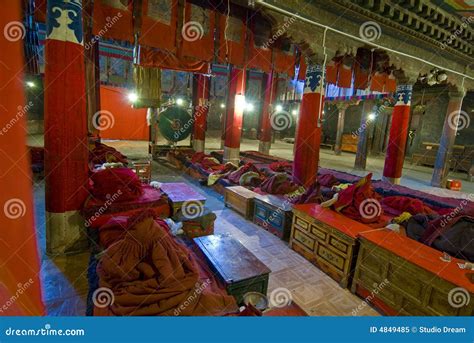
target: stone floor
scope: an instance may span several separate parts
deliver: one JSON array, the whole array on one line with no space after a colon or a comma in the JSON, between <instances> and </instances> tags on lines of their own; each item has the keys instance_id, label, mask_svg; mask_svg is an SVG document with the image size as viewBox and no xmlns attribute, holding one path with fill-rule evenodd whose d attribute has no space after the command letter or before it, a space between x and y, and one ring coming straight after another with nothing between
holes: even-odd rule
<instances>
[{"instance_id":1,"label":"stone floor","mask_svg":"<svg viewBox=\"0 0 474 343\"><path fill-rule=\"evenodd\" d=\"M223 201L223 197L209 188L200 186L196 181L164 164L153 162L153 179L162 182L185 182L207 197L206 206L210 207L217 215L215 226L216 233L227 233L240 241L271 269L269 284L269 296L273 290L289 292L293 300L310 315L317 316L334 316L349 315L364 301L342 288L332 279L288 247L286 243L245 219L232 210L225 207ZM87 270L89 255L85 253L71 256L50 257L45 254L44 186L42 182L38 182L35 188L35 195L36 215L40 249L42 257L41 275L43 288L43 293L48 315L55 316L72 316L85 314L88 285L87 280ZM379 315L376 311L370 307L366 307L356 315Z\"/></svg>"}]
</instances>

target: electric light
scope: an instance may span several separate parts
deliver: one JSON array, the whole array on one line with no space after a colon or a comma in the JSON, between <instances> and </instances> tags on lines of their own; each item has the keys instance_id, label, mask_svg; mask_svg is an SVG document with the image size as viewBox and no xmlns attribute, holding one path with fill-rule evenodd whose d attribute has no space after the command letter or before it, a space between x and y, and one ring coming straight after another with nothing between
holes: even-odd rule
<instances>
[{"instance_id":1,"label":"electric light","mask_svg":"<svg viewBox=\"0 0 474 343\"><path fill-rule=\"evenodd\" d=\"M137 101L138 99L138 95L136 93L132 92L131 94L130 92L127 96L129 101L133 103Z\"/></svg>"},{"instance_id":2,"label":"electric light","mask_svg":"<svg viewBox=\"0 0 474 343\"><path fill-rule=\"evenodd\" d=\"M246 111L251 112L254 110L254 105L251 103L246 103L245 108Z\"/></svg>"},{"instance_id":3,"label":"electric light","mask_svg":"<svg viewBox=\"0 0 474 343\"><path fill-rule=\"evenodd\" d=\"M178 98L176 101L176 103L178 106L182 106L184 104L184 100L182 98Z\"/></svg>"},{"instance_id":4,"label":"electric light","mask_svg":"<svg viewBox=\"0 0 474 343\"><path fill-rule=\"evenodd\" d=\"M294 111L293 109L291 113L293 114L291 115L297 115L298 114L298 110L294 109Z\"/></svg>"},{"instance_id":5,"label":"electric light","mask_svg":"<svg viewBox=\"0 0 474 343\"><path fill-rule=\"evenodd\" d=\"M223 103L221 103L220 106L220 108L225 108L225 104Z\"/></svg>"},{"instance_id":6,"label":"electric light","mask_svg":"<svg viewBox=\"0 0 474 343\"><path fill-rule=\"evenodd\" d=\"M375 113L370 113L368 116L368 120L371 121L375 120L376 118L376 117Z\"/></svg>"},{"instance_id":7,"label":"electric light","mask_svg":"<svg viewBox=\"0 0 474 343\"><path fill-rule=\"evenodd\" d=\"M34 88L35 87L35 83L31 81L27 81L26 84L29 88Z\"/></svg>"},{"instance_id":8,"label":"electric light","mask_svg":"<svg viewBox=\"0 0 474 343\"><path fill-rule=\"evenodd\" d=\"M280 112L284 110L283 109L282 105L276 105L276 112Z\"/></svg>"},{"instance_id":9,"label":"electric light","mask_svg":"<svg viewBox=\"0 0 474 343\"><path fill-rule=\"evenodd\" d=\"M241 94L237 94L235 97L235 107L236 111L241 112L242 112L246 109L247 105L245 98L245 96Z\"/></svg>"}]
</instances>

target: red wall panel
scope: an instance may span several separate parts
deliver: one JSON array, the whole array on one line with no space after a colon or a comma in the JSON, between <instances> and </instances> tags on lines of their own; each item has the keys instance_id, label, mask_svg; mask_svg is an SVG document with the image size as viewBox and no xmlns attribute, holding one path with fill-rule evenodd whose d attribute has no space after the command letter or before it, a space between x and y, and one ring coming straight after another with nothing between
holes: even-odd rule
<instances>
[{"instance_id":1,"label":"red wall panel","mask_svg":"<svg viewBox=\"0 0 474 343\"><path fill-rule=\"evenodd\" d=\"M107 112L110 112L112 120L112 125L110 120L104 120L103 130L100 131L100 136L105 139L141 140L148 140L149 132L146 119L146 109L133 109L127 97L129 90L122 88L111 87L102 85L100 88L101 106L102 116L110 116Z\"/></svg>"}]
</instances>

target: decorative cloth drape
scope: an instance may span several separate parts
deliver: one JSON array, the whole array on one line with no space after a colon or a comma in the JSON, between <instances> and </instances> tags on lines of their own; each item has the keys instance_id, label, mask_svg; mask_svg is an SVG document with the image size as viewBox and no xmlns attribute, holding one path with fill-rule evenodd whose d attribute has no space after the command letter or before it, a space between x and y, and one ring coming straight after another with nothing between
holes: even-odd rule
<instances>
[{"instance_id":1,"label":"decorative cloth drape","mask_svg":"<svg viewBox=\"0 0 474 343\"><path fill-rule=\"evenodd\" d=\"M110 38L125 41L133 42L132 6L132 0L94 0L93 21L94 21L93 30L93 34L100 38Z\"/></svg>"},{"instance_id":2,"label":"decorative cloth drape","mask_svg":"<svg viewBox=\"0 0 474 343\"><path fill-rule=\"evenodd\" d=\"M148 108L152 107L157 108L160 106L161 89L161 72L160 68L149 67L145 67L138 65L133 65L134 73L134 81L138 97L138 101L134 105L135 108Z\"/></svg>"},{"instance_id":3,"label":"decorative cloth drape","mask_svg":"<svg viewBox=\"0 0 474 343\"><path fill-rule=\"evenodd\" d=\"M160 48L172 52L176 52L176 35L178 8L178 0L143 0L141 12L142 14L142 24L139 37L139 44L151 47Z\"/></svg>"}]
</instances>

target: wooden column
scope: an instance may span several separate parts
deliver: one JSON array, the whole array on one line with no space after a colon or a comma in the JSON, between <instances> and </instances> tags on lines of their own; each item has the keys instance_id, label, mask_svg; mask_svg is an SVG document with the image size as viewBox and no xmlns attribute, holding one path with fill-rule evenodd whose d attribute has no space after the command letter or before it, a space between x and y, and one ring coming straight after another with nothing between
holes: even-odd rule
<instances>
[{"instance_id":1,"label":"wooden column","mask_svg":"<svg viewBox=\"0 0 474 343\"><path fill-rule=\"evenodd\" d=\"M461 92L449 92L449 101L446 115L440 140L440 144L436 158L431 182L431 186L445 188L450 166L450 162L457 131L464 128L468 119L468 114L462 111L462 104L465 93Z\"/></svg>"},{"instance_id":2,"label":"wooden column","mask_svg":"<svg viewBox=\"0 0 474 343\"><path fill-rule=\"evenodd\" d=\"M293 177L294 181L304 186L308 187L316 181L319 161L319 154L321 139L322 123L322 113L324 106L324 85L322 77L322 66L317 64L308 64L306 75L304 91L299 113L299 119L297 124L294 151L293 172Z\"/></svg>"},{"instance_id":3,"label":"wooden column","mask_svg":"<svg viewBox=\"0 0 474 343\"><path fill-rule=\"evenodd\" d=\"M385 161L383 175L383 180L396 184L400 183L405 156L405 150L408 134L410 115L410 111L412 91L412 84L402 84L397 87L397 91L395 96L396 102L392 114L392 120L390 129L389 138Z\"/></svg>"},{"instance_id":4,"label":"wooden column","mask_svg":"<svg viewBox=\"0 0 474 343\"><path fill-rule=\"evenodd\" d=\"M46 208L46 245L48 254L59 254L80 251L89 246L85 234L84 221L79 212L88 194L87 190L88 170L87 118L85 92L84 49L82 19L83 21L82 5L81 1L49 0L47 15L47 34L45 46L45 132L44 138L45 154Z\"/></svg>"},{"instance_id":5,"label":"wooden column","mask_svg":"<svg viewBox=\"0 0 474 343\"><path fill-rule=\"evenodd\" d=\"M243 114L245 103L246 71L241 69L233 68L230 75L229 88L229 92L226 109L225 131L224 150L224 162L238 162L240 153L240 143L242 127Z\"/></svg>"},{"instance_id":6,"label":"wooden column","mask_svg":"<svg viewBox=\"0 0 474 343\"><path fill-rule=\"evenodd\" d=\"M259 152L269 155L271 146L272 132L271 117L274 109L273 107L273 103L277 93L277 74L272 70L269 74L265 75L264 80L264 101L262 110L261 114L261 118L259 139Z\"/></svg>"},{"instance_id":7,"label":"wooden column","mask_svg":"<svg viewBox=\"0 0 474 343\"><path fill-rule=\"evenodd\" d=\"M337 127L336 140L334 149L335 155L341 155L342 151L342 138L344 129L344 125L345 115L346 111L349 106L349 104L345 102L338 102L336 105L338 109L338 118Z\"/></svg>"},{"instance_id":8,"label":"wooden column","mask_svg":"<svg viewBox=\"0 0 474 343\"><path fill-rule=\"evenodd\" d=\"M194 79L196 84L194 88L195 93L194 112L193 117L194 121L193 142L193 147L196 152L204 152L205 148L205 138L207 123L207 116L209 108L210 82L210 77L200 74L194 77Z\"/></svg>"},{"instance_id":9,"label":"wooden column","mask_svg":"<svg viewBox=\"0 0 474 343\"><path fill-rule=\"evenodd\" d=\"M365 99L362 108L361 119L361 123L357 133L359 137L356 155L354 169L359 170L365 170L366 168L367 155L368 145L368 139L369 131L372 126L372 124L369 118L370 114L375 112L374 107L375 103L373 99Z\"/></svg>"}]
</instances>

